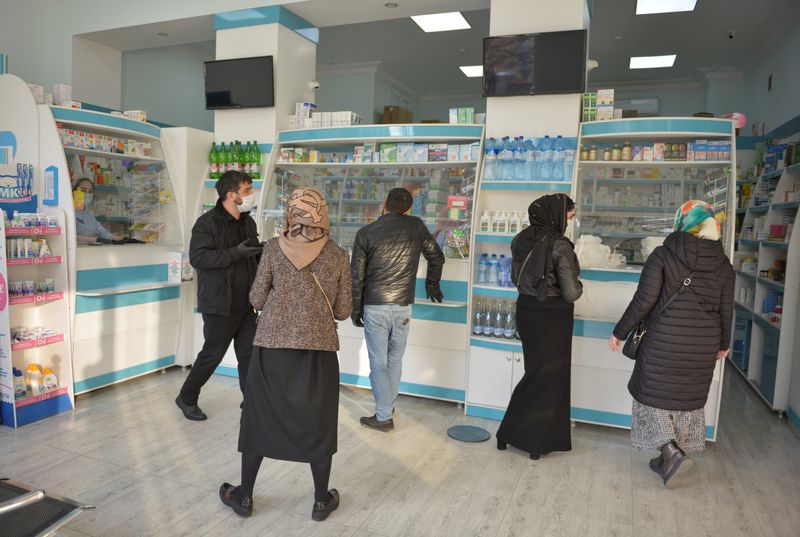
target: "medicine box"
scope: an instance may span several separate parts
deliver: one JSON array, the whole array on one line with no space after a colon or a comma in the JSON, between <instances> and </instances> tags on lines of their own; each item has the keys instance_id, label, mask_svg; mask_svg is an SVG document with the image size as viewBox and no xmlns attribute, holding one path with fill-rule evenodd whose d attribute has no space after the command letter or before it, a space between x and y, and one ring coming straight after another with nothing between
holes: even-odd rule
<instances>
[{"instance_id":1,"label":"medicine box","mask_svg":"<svg viewBox=\"0 0 800 537\"><path fill-rule=\"evenodd\" d=\"M709 141L707 147L707 154L706 159L710 161L715 161L719 160L719 141Z\"/></svg>"},{"instance_id":2,"label":"medicine box","mask_svg":"<svg viewBox=\"0 0 800 537\"><path fill-rule=\"evenodd\" d=\"M45 100L45 94L44 89L42 86L34 84L28 84L32 94L37 104L44 104Z\"/></svg>"},{"instance_id":3,"label":"medicine box","mask_svg":"<svg viewBox=\"0 0 800 537\"><path fill-rule=\"evenodd\" d=\"M414 143L397 143L397 162L414 162Z\"/></svg>"},{"instance_id":4,"label":"medicine box","mask_svg":"<svg viewBox=\"0 0 800 537\"><path fill-rule=\"evenodd\" d=\"M615 101L614 98L614 89L599 89L597 92L597 107L610 105L613 107Z\"/></svg>"},{"instance_id":5,"label":"medicine box","mask_svg":"<svg viewBox=\"0 0 800 537\"><path fill-rule=\"evenodd\" d=\"M375 150L375 143L365 143L363 147L362 159L361 162L368 163L373 162L373 157Z\"/></svg>"},{"instance_id":6,"label":"medicine box","mask_svg":"<svg viewBox=\"0 0 800 537\"><path fill-rule=\"evenodd\" d=\"M471 160L471 144L463 144L459 146L459 155L458 160L464 162Z\"/></svg>"},{"instance_id":7,"label":"medicine box","mask_svg":"<svg viewBox=\"0 0 800 537\"><path fill-rule=\"evenodd\" d=\"M449 144L448 147L447 156L447 160L451 162L455 162L459 160L460 152L460 145Z\"/></svg>"},{"instance_id":8,"label":"medicine box","mask_svg":"<svg viewBox=\"0 0 800 537\"><path fill-rule=\"evenodd\" d=\"M707 161L708 141L706 140L697 140L695 143L695 160L700 161Z\"/></svg>"},{"instance_id":9,"label":"medicine box","mask_svg":"<svg viewBox=\"0 0 800 537\"><path fill-rule=\"evenodd\" d=\"M448 160L448 144L443 144L439 143L437 144L429 144L428 149L428 161L433 162L444 162Z\"/></svg>"},{"instance_id":10,"label":"medicine box","mask_svg":"<svg viewBox=\"0 0 800 537\"><path fill-rule=\"evenodd\" d=\"M653 161L665 161L665 143L659 143L654 143L653 150Z\"/></svg>"},{"instance_id":11,"label":"medicine box","mask_svg":"<svg viewBox=\"0 0 800 537\"><path fill-rule=\"evenodd\" d=\"M414 143L414 155L413 162L429 162L429 148L428 144Z\"/></svg>"},{"instance_id":12,"label":"medicine box","mask_svg":"<svg viewBox=\"0 0 800 537\"><path fill-rule=\"evenodd\" d=\"M384 143L380 145L380 162L394 163L398 162L397 143Z\"/></svg>"},{"instance_id":13,"label":"medicine box","mask_svg":"<svg viewBox=\"0 0 800 537\"><path fill-rule=\"evenodd\" d=\"M451 124L455 124L459 123L459 116L458 118L459 109L457 108L450 108L449 111L449 123Z\"/></svg>"},{"instance_id":14,"label":"medicine box","mask_svg":"<svg viewBox=\"0 0 800 537\"><path fill-rule=\"evenodd\" d=\"M614 108L613 104L608 105L604 104L602 105L598 104L596 114L596 120L601 121L614 119Z\"/></svg>"},{"instance_id":15,"label":"medicine box","mask_svg":"<svg viewBox=\"0 0 800 537\"><path fill-rule=\"evenodd\" d=\"M654 160L654 148L649 146L645 146L643 149L642 156L642 161L645 161L650 162Z\"/></svg>"}]
</instances>

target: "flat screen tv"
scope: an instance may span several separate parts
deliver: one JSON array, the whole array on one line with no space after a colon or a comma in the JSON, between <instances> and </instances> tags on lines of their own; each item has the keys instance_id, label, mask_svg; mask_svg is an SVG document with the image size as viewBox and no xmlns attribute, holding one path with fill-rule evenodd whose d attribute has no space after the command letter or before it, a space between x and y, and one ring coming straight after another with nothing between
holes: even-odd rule
<instances>
[{"instance_id":1,"label":"flat screen tv","mask_svg":"<svg viewBox=\"0 0 800 537\"><path fill-rule=\"evenodd\" d=\"M575 93L585 92L586 81L587 30L575 30L521 35L488 37L484 39L483 70L483 96L488 97Z\"/></svg>"},{"instance_id":2,"label":"flat screen tv","mask_svg":"<svg viewBox=\"0 0 800 537\"><path fill-rule=\"evenodd\" d=\"M204 62L205 80L205 98L207 110L250 108L274 106L273 56L269 56L255 57Z\"/></svg>"}]
</instances>

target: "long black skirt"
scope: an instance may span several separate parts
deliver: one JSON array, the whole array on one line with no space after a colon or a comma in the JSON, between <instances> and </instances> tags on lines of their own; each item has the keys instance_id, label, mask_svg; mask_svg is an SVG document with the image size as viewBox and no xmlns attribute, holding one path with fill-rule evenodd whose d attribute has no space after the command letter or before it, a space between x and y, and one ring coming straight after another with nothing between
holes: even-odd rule
<instances>
[{"instance_id":1,"label":"long black skirt","mask_svg":"<svg viewBox=\"0 0 800 537\"><path fill-rule=\"evenodd\" d=\"M272 349L254 346L252 357L247 376L238 447L240 452L281 460L313 463L322 462L337 451L337 437L339 390L339 366L336 352L312 350Z\"/></svg>"},{"instance_id":2,"label":"long black skirt","mask_svg":"<svg viewBox=\"0 0 800 537\"><path fill-rule=\"evenodd\" d=\"M557 451L571 451L570 418L570 391L572 334L575 307L559 298L550 298L540 303L535 297L520 295L517 304L516 314L517 324L523 347L525 373L513 392L509 405L497 434L498 439L523 451L537 455Z\"/></svg>"}]
</instances>

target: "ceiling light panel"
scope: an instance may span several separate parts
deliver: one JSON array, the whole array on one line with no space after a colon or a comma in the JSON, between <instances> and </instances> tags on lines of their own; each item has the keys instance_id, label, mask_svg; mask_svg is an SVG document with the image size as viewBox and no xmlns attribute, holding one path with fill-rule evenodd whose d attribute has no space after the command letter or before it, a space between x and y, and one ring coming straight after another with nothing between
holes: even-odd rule
<instances>
[{"instance_id":1,"label":"ceiling light panel","mask_svg":"<svg viewBox=\"0 0 800 537\"><path fill-rule=\"evenodd\" d=\"M463 72L465 76L470 77L483 77L483 65L475 65L473 66L460 66L459 69Z\"/></svg>"},{"instance_id":2,"label":"ceiling light panel","mask_svg":"<svg viewBox=\"0 0 800 537\"><path fill-rule=\"evenodd\" d=\"M657 14L662 13L681 12L694 11L697 0L637 0L636 15Z\"/></svg>"},{"instance_id":3,"label":"ceiling light panel","mask_svg":"<svg viewBox=\"0 0 800 537\"><path fill-rule=\"evenodd\" d=\"M676 54L670 55L652 56L632 57L630 58L629 69L669 68L673 66L676 59Z\"/></svg>"},{"instance_id":4,"label":"ceiling light panel","mask_svg":"<svg viewBox=\"0 0 800 537\"><path fill-rule=\"evenodd\" d=\"M458 30L472 28L460 12L451 12L449 13L444 13L427 15L413 16L411 18L424 32L436 32Z\"/></svg>"}]
</instances>

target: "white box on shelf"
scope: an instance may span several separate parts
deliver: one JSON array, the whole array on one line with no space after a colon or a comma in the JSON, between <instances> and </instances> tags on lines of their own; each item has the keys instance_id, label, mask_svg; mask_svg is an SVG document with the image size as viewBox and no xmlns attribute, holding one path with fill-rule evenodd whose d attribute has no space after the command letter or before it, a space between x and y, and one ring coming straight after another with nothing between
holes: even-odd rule
<instances>
[{"instance_id":1,"label":"white box on shelf","mask_svg":"<svg viewBox=\"0 0 800 537\"><path fill-rule=\"evenodd\" d=\"M45 94L44 89L42 86L34 84L28 84L32 94L37 104L44 104L45 100Z\"/></svg>"},{"instance_id":2,"label":"white box on shelf","mask_svg":"<svg viewBox=\"0 0 800 537\"><path fill-rule=\"evenodd\" d=\"M69 104L72 100L72 86L65 84L55 84L53 87L53 92L54 104L60 106L69 106Z\"/></svg>"}]
</instances>

